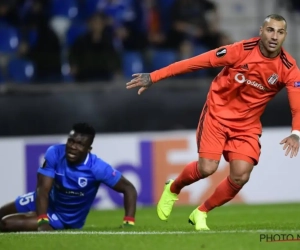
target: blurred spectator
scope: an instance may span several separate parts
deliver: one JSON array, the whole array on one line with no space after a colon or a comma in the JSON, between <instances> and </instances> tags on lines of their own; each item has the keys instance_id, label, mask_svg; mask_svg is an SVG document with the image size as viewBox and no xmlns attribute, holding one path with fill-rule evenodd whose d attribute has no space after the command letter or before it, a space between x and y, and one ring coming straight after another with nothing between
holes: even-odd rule
<instances>
[{"instance_id":1,"label":"blurred spectator","mask_svg":"<svg viewBox=\"0 0 300 250\"><path fill-rule=\"evenodd\" d=\"M49 23L51 28L55 32L59 39L62 44L65 42L65 36L67 31L78 16L78 0L50 0L48 6L47 11L50 17Z\"/></svg>"},{"instance_id":2,"label":"blurred spectator","mask_svg":"<svg viewBox=\"0 0 300 250\"><path fill-rule=\"evenodd\" d=\"M84 35L79 37L71 48L69 56L70 66L71 64L71 71L77 82L103 80L107 81L112 79L114 74L119 70L119 66L120 64L118 55L114 47L113 40L113 33L111 29L108 25L106 16L104 14L96 13L89 20L89 31Z\"/></svg>"},{"instance_id":3,"label":"blurred spectator","mask_svg":"<svg viewBox=\"0 0 300 250\"><path fill-rule=\"evenodd\" d=\"M300 1L298 0L277 0L276 2L277 6L279 9L286 8L288 11L293 12L299 12L300 14Z\"/></svg>"},{"instance_id":4,"label":"blurred spectator","mask_svg":"<svg viewBox=\"0 0 300 250\"><path fill-rule=\"evenodd\" d=\"M46 1L37 0L33 0L30 4L27 11L24 15L24 24L22 27L23 40L20 46L19 52L21 56L33 62L35 66L35 76L37 82L43 82L60 81L61 69L61 49L58 37L50 27L48 21L46 13Z\"/></svg>"},{"instance_id":5,"label":"blurred spectator","mask_svg":"<svg viewBox=\"0 0 300 250\"><path fill-rule=\"evenodd\" d=\"M1 34L7 38L1 47L0 68L6 76L8 62L16 57L16 50L20 59L25 59L35 66L35 78L36 82L85 81L110 81L122 71L124 77L128 73L139 71L141 67L148 71L167 65L177 60L184 59L217 47L229 42L228 38L219 29L219 18L217 6L208 0L0 0L0 22ZM202 77L206 74L200 74L195 77ZM288 0L290 2L298 3L298 1Z\"/></svg>"},{"instance_id":6,"label":"blurred spectator","mask_svg":"<svg viewBox=\"0 0 300 250\"><path fill-rule=\"evenodd\" d=\"M209 49L217 48L220 44L220 36L218 26L218 15L217 8L215 4L209 1L205 0L175 0L175 1L172 7L171 22L172 22L171 29L169 35L170 43L174 48L179 49L185 56L183 57L188 57L193 55L186 55L188 51L193 51L193 46L203 46Z\"/></svg>"},{"instance_id":7,"label":"blurred spectator","mask_svg":"<svg viewBox=\"0 0 300 250\"><path fill-rule=\"evenodd\" d=\"M160 11L160 10L158 2L155 0L146 0L147 10L148 35L148 37L149 45L154 48L161 49L172 48L175 46L169 45L168 41L167 36L164 29L163 28L163 24L161 16L161 15L165 14Z\"/></svg>"},{"instance_id":8,"label":"blurred spectator","mask_svg":"<svg viewBox=\"0 0 300 250\"><path fill-rule=\"evenodd\" d=\"M12 26L17 27L20 25L20 18L17 7L18 2L15 0L0 0L0 25L8 25Z\"/></svg>"},{"instance_id":9,"label":"blurred spectator","mask_svg":"<svg viewBox=\"0 0 300 250\"><path fill-rule=\"evenodd\" d=\"M138 50L144 50L147 45L147 35L146 24L145 22L142 1L140 0L98 0L98 6L97 10L102 12L106 14L110 19L110 21L116 33L116 36L119 40L121 47L125 50L129 50L133 51Z\"/></svg>"},{"instance_id":10,"label":"blurred spectator","mask_svg":"<svg viewBox=\"0 0 300 250\"><path fill-rule=\"evenodd\" d=\"M218 47L231 44L234 42L231 37L227 34L223 32L220 32L219 35L219 43Z\"/></svg>"},{"instance_id":11,"label":"blurred spectator","mask_svg":"<svg viewBox=\"0 0 300 250\"><path fill-rule=\"evenodd\" d=\"M290 0L291 2L291 9L296 11L300 12L300 1L298 0Z\"/></svg>"}]
</instances>

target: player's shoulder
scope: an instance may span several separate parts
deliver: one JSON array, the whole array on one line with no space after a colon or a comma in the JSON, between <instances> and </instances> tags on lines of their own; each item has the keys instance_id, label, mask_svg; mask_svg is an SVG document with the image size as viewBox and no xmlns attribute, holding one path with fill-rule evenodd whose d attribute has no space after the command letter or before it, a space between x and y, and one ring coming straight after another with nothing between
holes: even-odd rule
<instances>
[{"instance_id":1,"label":"player's shoulder","mask_svg":"<svg viewBox=\"0 0 300 250\"><path fill-rule=\"evenodd\" d=\"M55 158L59 158L63 156L64 156L65 152L65 144L55 144L57 145L53 145L48 148L46 152L46 156Z\"/></svg>"},{"instance_id":2,"label":"player's shoulder","mask_svg":"<svg viewBox=\"0 0 300 250\"><path fill-rule=\"evenodd\" d=\"M246 51L253 50L258 44L260 39L259 37L253 37L253 38L241 40L233 43L228 46L239 47L241 50Z\"/></svg>"},{"instance_id":3,"label":"player's shoulder","mask_svg":"<svg viewBox=\"0 0 300 250\"><path fill-rule=\"evenodd\" d=\"M59 153L64 152L65 150L65 144L56 144L51 146L46 150L49 151Z\"/></svg>"},{"instance_id":4,"label":"player's shoulder","mask_svg":"<svg viewBox=\"0 0 300 250\"><path fill-rule=\"evenodd\" d=\"M107 167L109 164L101 158L95 154L90 153L89 158L90 156L90 166L92 169L96 169L103 168Z\"/></svg>"},{"instance_id":5,"label":"player's shoulder","mask_svg":"<svg viewBox=\"0 0 300 250\"><path fill-rule=\"evenodd\" d=\"M251 37L253 38L241 40L239 43L240 43L244 51L250 51L254 49L258 44L260 40L260 37Z\"/></svg>"},{"instance_id":6,"label":"player's shoulder","mask_svg":"<svg viewBox=\"0 0 300 250\"><path fill-rule=\"evenodd\" d=\"M231 53L236 55L237 53L241 58L241 59L245 57L249 54L250 54L253 49L258 45L260 39L259 37L256 37L245 40L241 40L233 43L222 47L216 52L219 53L223 52L222 49L226 48L225 52L229 54ZM217 55L218 57L218 54Z\"/></svg>"},{"instance_id":7,"label":"player's shoulder","mask_svg":"<svg viewBox=\"0 0 300 250\"><path fill-rule=\"evenodd\" d=\"M101 178L111 171L112 168L110 164L109 164L101 158L94 154L92 154L90 153L89 157L90 157L88 166L92 174L97 178Z\"/></svg>"},{"instance_id":8,"label":"player's shoulder","mask_svg":"<svg viewBox=\"0 0 300 250\"><path fill-rule=\"evenodd\" d=\"M281 61L284 66L285 69L290 70L295 64L296 66L296 61L283 47L281 50L280 56L279 56Z\"/></svg>"}]
</instances>

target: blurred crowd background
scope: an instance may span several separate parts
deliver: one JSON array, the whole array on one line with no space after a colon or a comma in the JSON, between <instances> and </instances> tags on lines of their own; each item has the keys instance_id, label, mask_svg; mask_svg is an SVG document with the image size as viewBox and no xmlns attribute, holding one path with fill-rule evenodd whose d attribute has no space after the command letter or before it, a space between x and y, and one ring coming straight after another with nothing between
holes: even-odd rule
<instances>
[{"instance_id":1,"label":"blurred crowd background","mask_svg":"<svg viewBox=\"0 0 300 250\"><path fill-rule=\"evenodd\" d=\"M0 0L0 83L12 82L36 84L69 82L73 83L96 82L109 83L121 77L129 78L135 72L149 72L167 65L178 60L187 58L235 41L231 34L222 29L220 17L222 10L217 3L222 1L198 0ZM285 1L278 1L278 7L284 6L291 10L300 10L300 3L296 0L289 0ZM219 69L211 69L198 72L185 77L205 77L215 75ZM246 39L258 33L253 31ZM239 8L238 1L235 8Z\"/></svg>"},{"instance_id":2,"label":"blurred crowd background","mask_svg":"<svg viewBox=\"0 0 300 250\"><path fill-rule=\"evenodd\" d=\"M179 129L195 129L212 79L220 70L219 68L203 70L168 79L152 88L140 97L136 95L136 90L126 90L125 85L133 73L153 71L176 61L191 57L223 45L257 36L260 26L267 15L274 13L282 14L288 21L288 35L284 46L296 59L300 61L300 0L103 0L0 0L0 136L55 134L64 134L74 122L82 121L91 122L99 133L105 133L147 131L161 131ZM291 116L286 92L282 91L268 106L262 120L263 126L291 126Z\"/></svg>"}]
</instances>

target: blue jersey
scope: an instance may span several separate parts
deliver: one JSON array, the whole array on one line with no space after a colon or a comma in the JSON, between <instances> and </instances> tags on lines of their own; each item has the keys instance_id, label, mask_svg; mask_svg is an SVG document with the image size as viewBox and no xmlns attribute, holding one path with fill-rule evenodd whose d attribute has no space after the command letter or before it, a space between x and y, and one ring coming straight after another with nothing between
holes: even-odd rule
<instances>
[{"instance_id":1,"label":"blue jersey","mask_svg":"<svg viewBox=\"0 0 300 250\"><path fill-rule=\"evenodd\" d=\"M118 171L113 169L110 165L99 158L95 154L89 153L84 162L75 166L70 166L67 161L65 155L65 144L52 146L48 149L45 155L45 164L38 169L38 173L55 179L49 198L49 208L55 211L55 213L61 222L64 224L65 228L81 228L84 224L100 185L102 183L112 188L121 179L121 173Z\"/></svg>"}]
</instances>

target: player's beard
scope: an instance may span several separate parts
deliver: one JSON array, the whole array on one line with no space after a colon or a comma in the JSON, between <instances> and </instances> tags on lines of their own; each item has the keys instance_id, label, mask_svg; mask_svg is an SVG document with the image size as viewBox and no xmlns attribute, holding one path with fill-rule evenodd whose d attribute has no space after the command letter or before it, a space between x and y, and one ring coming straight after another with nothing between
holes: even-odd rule
<instances>
[{"instance_id":1,"label":"player's beard","mask_svg":"<svg viewBox=\"0 0 300 250\"><path fill-rule=\"evenodd\" d=\"M275 57L280 53L281 49L281 44L277 43L277 45L274 49L270 49L269 47L270 41L268 40L260 40L259 44L259 48L262 54L266 57L271 58Z\"/></svg>"}]
</instances>

